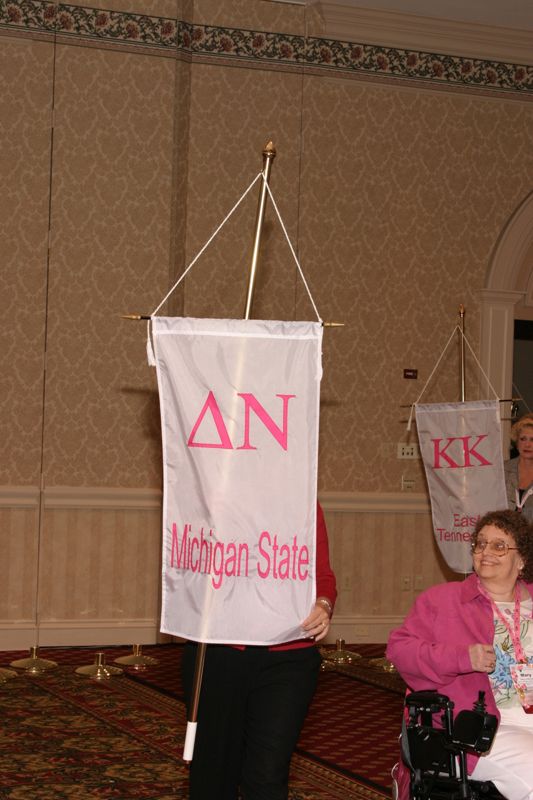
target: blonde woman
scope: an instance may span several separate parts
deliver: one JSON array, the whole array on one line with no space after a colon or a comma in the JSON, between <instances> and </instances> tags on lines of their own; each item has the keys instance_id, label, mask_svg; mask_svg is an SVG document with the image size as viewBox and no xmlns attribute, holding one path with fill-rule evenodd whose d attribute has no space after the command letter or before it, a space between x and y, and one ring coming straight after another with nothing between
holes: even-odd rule
<instances>
[{"instance_id":1,"label":"blonde woman","mask_svg":"<svg viewBox=\"0 0 533 800\"><path fill-rule=\"evenodd\" d=\"M509 460L504 463L504 471L509 508L523 513L529 522L533 522L533 413L528 413L519 419L513 426L511 430L511 440L517 448L519 455Z\"/></svg>"}]
</instances>

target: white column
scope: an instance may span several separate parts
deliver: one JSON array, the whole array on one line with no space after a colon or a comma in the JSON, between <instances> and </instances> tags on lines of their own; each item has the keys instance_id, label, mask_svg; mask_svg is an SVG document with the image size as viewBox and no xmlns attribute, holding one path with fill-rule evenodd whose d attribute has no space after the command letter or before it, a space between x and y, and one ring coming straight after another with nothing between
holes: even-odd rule
<instances>
[{"instance_id":1,"label":"white column","mask_svg":"<svg viewBox=\"0 0 533 800\"><path fill-rule=\"evenodd\" d=\"M512 399L513 348L514 330L514 307L523 297L523 292L499 290L483 289L481 293L481 336L480 343L481 347L480 358L481 364L490 381L492 386L500 398ZM508 455L509 447L510 422L506 420L502 426L504 457ZM510 418L510 402L502 405L502 418ZM488 388L482 386L482 396L492 396Z\"/></svg>"}]
</instances>

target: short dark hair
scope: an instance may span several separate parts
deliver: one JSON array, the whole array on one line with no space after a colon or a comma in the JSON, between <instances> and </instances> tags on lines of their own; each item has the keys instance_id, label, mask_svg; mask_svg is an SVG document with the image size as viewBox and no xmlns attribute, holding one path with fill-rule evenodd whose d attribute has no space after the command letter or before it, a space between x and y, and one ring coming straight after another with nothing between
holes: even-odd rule
<instances>
[{"instance_id":1,"label":"short dark hair","mask_svg":"<svg viewBox=\"0 0 533 800\"><path fill-rule=\"evenodd\" d=\"M516 545L519 554L525 563L520 576L527 582L533 582L533 527L522 513L513 510L505 509L488 512L479 519L472 535L472 545L476 544L480 532L485 526L493 525L512 537Z\"/></svg>"}]
</instances>

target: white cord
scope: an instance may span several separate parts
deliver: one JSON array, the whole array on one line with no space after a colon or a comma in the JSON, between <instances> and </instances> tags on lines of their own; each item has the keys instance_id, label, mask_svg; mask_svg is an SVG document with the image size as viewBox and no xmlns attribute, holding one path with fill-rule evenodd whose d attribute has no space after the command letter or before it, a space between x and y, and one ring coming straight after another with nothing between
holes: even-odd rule
<instances>
[{"instance_id":1,"label":"white cord","mask_svg":"<svg viewBox=\"0 0 533 800\"><path fill-rule=\"evenodd\" d=\"M411 429L412 423L412 418L414 409L420 400L437 369L451 342L456 332L459 328L458 324L454 329L439 358L434 367L421 392L415 402L411 405L411 409L407 425L407 429L408 433Z\"/></svg>"},{"instance_id":2,"label":"white cord","mask_svg":"<svg viewBox=\"0 0 533 800\"><path fill-rule=\"evenodd\" d=\"M262 178L265 184L284 234L310 300L319 323L322 323L322 321L296 254L289 237L284 223L266 177L265 173L261 170L247 188L236 203L187 267L151 314L147 326L147 352L148 362L151 366L155 365L155 360L150 333L150 328L151 318L155 316L164 304L191 269L238 207L259 179Z\"/></svg>"},{"instance_id":3,"label":"white cord","mask_svg":"<svg viewBox=\"0 0 533 800\"><path fill-rule=\"evenodd\" d=\"M163 299L150 316L155 316L166 301L185 277L189 271L217 235L224 225L232 215L249 192L262 175L264 174L260 171L245 191L237 202L226 216L220 225L216 229L204 245L187 267Z\"/></svg>"},{"instance_id":4,"label":"white cord","mask_svg":"<svg viewBox=\"0 0 533 800\"><path fill-rule=\"evenodd\" d=\"M269 185L264 175L263 176L264 181L281 226L290 249L299 272L314 310L319 322L322 323L322 320L320 316L299 262L289 237L285 226L271 190Z\"/></svg>"},{"instance_id":5,"label":"white cord","mask_svg":"<svg viewBox=\"0 0 533 800\"><path fill-rule=\"evenodd\" d=\"M464 333L459 325L456 325L437 362L416 401L412 404L407 425L407 431L411 431L413 411L415 407L419 402L438 367L450 344L456 332L458 330L467 345L478 367L485 378L489 387L493 392L497 400L500 399L496 391L492 385L487 375L483 369Z\"/></svg>"},{"instance_id":6,"label":"white cord","mask_svg":"<svg viewBox=\"0 0 533 800\"><path fill-rule=\"evenodd\" d=\"M492 385L487 375L483 369L474 352L462 330L461 329L461 334L482 374L485 378L489 387L493 392L496 399L500 400L498 394Z\"/></svg>"}]
</instances>

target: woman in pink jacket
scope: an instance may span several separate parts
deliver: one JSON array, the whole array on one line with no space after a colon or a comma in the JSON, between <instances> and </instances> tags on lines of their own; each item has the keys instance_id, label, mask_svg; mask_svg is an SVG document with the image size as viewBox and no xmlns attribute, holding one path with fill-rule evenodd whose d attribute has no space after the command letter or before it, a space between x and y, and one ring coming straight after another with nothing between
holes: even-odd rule
<instances>
[{"instance_id":1,"label":"woman in pink jacket","mask_svg":"<svg viewBox=\"0 0 533 800\"><path fill-rule=\"evenodd\" d=\"M386 654L412 691L432 689L449 696L455 705L455 713L472 707L481 689L486 692L487 711L499 717L499 727L490 752L480 757L468 755L468 774L476 780L491 781L508 800L533 800L533 582L533 529L524 516L515 511L503 510L488 513L479 520L472 539L474 573L464 580L434 586L419 596L403 624L391 633ZM406 796L406 767L402 765L398 783Z\"/></svg>"}]
</instances>

